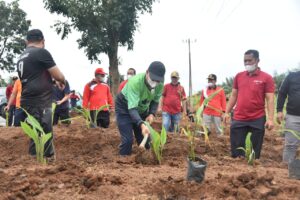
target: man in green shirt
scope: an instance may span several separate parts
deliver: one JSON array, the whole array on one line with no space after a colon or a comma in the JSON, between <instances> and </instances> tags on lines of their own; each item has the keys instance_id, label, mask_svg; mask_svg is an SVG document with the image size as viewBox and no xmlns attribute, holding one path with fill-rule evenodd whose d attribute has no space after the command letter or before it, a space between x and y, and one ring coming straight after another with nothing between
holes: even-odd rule
<instances>
[{"instance_id":1,"label":"man in green shirt","mask_svg":"<svg viewBox=\"0 0 300 200\"><path fill-rule=\"evenodd\" d=\"M153 122L155 113L156 113L161 95L162 95L164 78L165 72L165 68L164 64L158 61L153 61L150 65L146 73L142 73L135 76L128 80L128 82L122 90L117 96L115 104L115 109L116 117L118 128L120 132L121 137L120 152L119 150L120 155L130 155L132 150L133 138L133 133L134 133L138 146L142 141L144 136L149 135L150 131L144 123L144 120L151 124ZM145 147L150 148L148 140Z\"/></svg>"}]
</instances>

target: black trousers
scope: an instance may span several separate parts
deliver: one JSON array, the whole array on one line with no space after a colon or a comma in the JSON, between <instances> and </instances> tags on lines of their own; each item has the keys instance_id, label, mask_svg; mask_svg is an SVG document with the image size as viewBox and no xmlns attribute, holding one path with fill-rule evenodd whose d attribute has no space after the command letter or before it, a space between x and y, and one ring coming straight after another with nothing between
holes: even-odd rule
<instances>
[{"instance_id":1,"label":"black trousers","mask_svg":"<svg viewBox=\"0 0 300 200\"><path fill-rule=\"evenodd\" d=\"M233 158L235 158L241 156L245 156L245 154L243 150L236 149L239 147L245 147L245 140L248 133L248 132L252 132L251 139L252 144L255 152L255 158L258 159L260 158L260 155L263 143L264 136L265 132L265 128L264 126L265 122L265 118L261 118L253 123L251 122L247 125L248 122L244 122L240 123L233 122L234 125L231 125L230 132L231 150L231 154Z\"/></svg>"},{"instance_id":2,"label":"black trousers","mask_svg":"<svg viewBox=\"0 0 300 200\"><path fill-rule=\"evenodd\" d=\"M110 116L109 111L102 111L98 112L98 114L99 115L95 116L96 115L96 111L95 110L91 110L93 111L90 111L91 118L92 120L92 124L94 121L96 116L96 125L99 127L108 128L110 123Z\"/></svg>"},{"instance_id":3,"label":"black trousers","mask_svg":"<svg viewBox=\"0 0 300 200\"><path fill-rule=\"evenodd\" d=\"M56 107L53 118L53 125L57 125L59 120L64 120L66 121L62 121L61 123L66 124L70 124L70 120L66 120L67 119L69 119L70 118L69 113L69 108L59 109L61 108L57 109Z\"/></svg>"},{"instance_id":4,"label":"black trousers","mask_svg":"<svg viewBox=\"0 0 300 200\"><path fill-rule=\"evenodd\" d=\"M16 106L15 105L11 105L8 112L9 112L8 115L8 126L12 126L13 124L13 122L15 114Z\"/></svg>"},{"instance_id":5,"label":"black trousers","mask_svg":"<svg viewBox=\"0 0 300 200\"><path fill-rule=\"evenodd\" d=\"M38 121L42 127L45 133L52 133L52 137L45 143L44 148L44 156L46 157L50 157L54 155L53 139L52 122L52 108L50 107L45 108L30 106L22 105L24 109ZM29 149L29 154L32 155L36 155L35 143L34 142L31 138L30 140Z\"/></svg>"}]
</instances>

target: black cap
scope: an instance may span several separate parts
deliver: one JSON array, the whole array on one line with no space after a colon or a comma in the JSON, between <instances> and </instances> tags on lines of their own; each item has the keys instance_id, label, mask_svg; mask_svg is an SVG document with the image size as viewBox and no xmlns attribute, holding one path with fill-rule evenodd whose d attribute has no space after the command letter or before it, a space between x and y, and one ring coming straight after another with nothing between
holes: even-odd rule
<instances>
[{"instance_id":1,"label":"black cap","mask_svg":"<svg viewBox=\"0 0 300 200\"><path fill-rule=\"evenodd\" d=\"M207 79L211 80L215 80L216 81L217 80L217 76L214 74L210 74Z\"/></svg>"},{"instance_id":2,"label":"black cap","mask_svg":"<svg viewBox=\"0 0 300 200\"><path fill-rule=\"evenodd\" d=\"M151 63L148 69L148 70L151 80L160 82L164 82L165 68L164 64L161 62L159 61L155 61Z\"/></svg>"},{"instance_id":3,"label":"black cap","mask_svg":"<svg viewBox=\"0 0 300 200\"><path fill-rule=\"evenodd\" d=\"M26 39L28 40L26 41L40 41L44 39L44 37L42 31L38 29L33 29L29 31L28 31Z\"/></svg>"}]
</instances>

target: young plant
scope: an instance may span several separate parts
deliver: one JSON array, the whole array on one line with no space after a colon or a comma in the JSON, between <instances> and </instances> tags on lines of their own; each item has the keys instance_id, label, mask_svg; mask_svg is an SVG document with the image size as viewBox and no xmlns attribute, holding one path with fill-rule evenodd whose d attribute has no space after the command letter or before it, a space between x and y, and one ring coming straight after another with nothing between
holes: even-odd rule
<instances>
[{"instance_id":1,"label":"young plant","mask_svg":"<svg viewBox=\"0 0 300 200\"><path fill-rule=\"evenodd\" d=\"M249 132L246 137L245 143L245 147L238 147L237 149L243 150L245 152L245 156L247 160L249 165L254 165L255 156L255 152L253 148L252 142L251 141L251 137L252 133L250 132Z\"/></svg>"},{"instance_id":2,"label":"young plant","mask_svg":"<svg viewBox=\"0 0 300 200\"><path fill-rule=\"evenodd\" d=\"M205 107L208 106L209 101L215 97L222 89L219 89L210 95L206 98L204 100L201 106L197 109L196 114L196 125L199 126L203 128L203 132L205 139L205 143L209 145L210 145L209 140L208 134L208 130L205 124L204 123L203 116L203 112ZM211 105L210 108L212 108Z\"/></svg>"},{"instance_id":3,"label":"young plant","mask_svg":"<svg viewBox=\"0 0 300 200\"><path fill-rule=\"evenodd\" d=\"M84 118L86 122L87 127L90 128L91 124L95 125L96 123L97 125L97 116L99 112L107 108L109 108L109 104L108 104L101 106L99 109L95 110L93 118L92 117L89 109L83 108L82 109L74 108L75 110L81 114Z\"/></svg>"},{"instance_id":4,"label":"young plant","mask_svg":"<svg viewBox=\"0 0 300 200\"><path fill-rule=\"evenodd\" d=\"M289 129L283 129L280 131L283 135L284 132L289 132L293 134L295 138L296 137L299 141L300 139L300 133L297 131Z\"/></svg>"},{"instance_id":5,"label":"young plant","mask_svg":"<svg viewBox=\"0 0 300 200\"><path fill-rule=\"evenodd\" d=\"M52 103L52 123L53 125L54 116L56 107L56 103Z\"/></svg>"},{"instance_id":6,"label":"young plant","mask_svg":"<svg viewBox=\"0 0 300 200\"><path fill-rule=\"evenodd\" d=\"M9 125L9 121L8 123L9 119L9 114L6 110L5 114L6 116L6 127L10 126Z\"/></svg>"},{"instance_id":7,"label":"young plant","mask_svg":"<svg viewBox=\"0 0 300 200\"><path fill-rule=\"evenodd\" d=\"M195 132L188 130L190 129L184 130L186 129L182 128L182 132L188 137L189 147L189 156L188 156L191 161L195 161Z\"/></svg>"},{"instance_id":8,"label":"young plant","mask_svg":"<svg viewBox=\"0 0 300 200\"><path fill-rule=\"evenodd\" d=\"M162 127L161 133L156 132L150 125L149 123L145 122L146 126L149 128L151 137L151 146L154 153L159 163L160 165L161 163L163 150L165 143L166 145L167 137L167 133L164 127Z\"/></svg>"},{"instance_id":9,"label":"young plant","mask_svg":"<svg viewBox=\"0 0 300 200\"><path fill-rule=\"evenodd\" d=\"M33 140L35 144L36 154L37 161L43 164L46 164L46 160L44 157L44 147L47 141L52 137L52 133L45 133L39 122L25 110L23 109L26 114L27 114L27 118L25 122L21 122L21 126L26 135L27 135Z\"/></svg>"}]
</instances>

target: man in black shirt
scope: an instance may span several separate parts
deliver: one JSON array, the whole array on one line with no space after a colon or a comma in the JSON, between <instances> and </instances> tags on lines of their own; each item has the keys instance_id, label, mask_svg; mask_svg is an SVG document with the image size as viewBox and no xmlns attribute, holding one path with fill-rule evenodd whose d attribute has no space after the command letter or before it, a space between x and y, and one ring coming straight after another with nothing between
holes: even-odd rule
<instances>
[{"instance_id":1,"label":"man in black shirt","mask_svg":"<svg viewBox=\"0 0 300 200\"><path fill-rule=\"evenodd\" d=\"M39 29L34 29L27 32L26 43L26 48L20 57L17 63L17 71L22 84L21 103L21 107L25 109L28 113L37 119L43 128L45 133L53 133L52 128L52 110L51 106L52 102L52 78L58 81L62 88L65 84L65 80L64 76L56 65L50 53L44 49L45 43L43 34ZM49 158L54 155L53 142L53 136L45 145L45 149L44 156ZM34 141L30 139L29 152L32 156L36 154Z\"/></svg>"},{"instance_id":2,"label":"man in black shirt","mask_svg":"<svg viewBox=\"0 0 300 200\"><path fill-rule=\"evenodd\" d=\"M53 119L53 125L57 125L59 120L65 120L70 118L69 115L69 101L70 88L68 82L66 81L65 87L61 87L58 81L55 81L54 85L53 86L53 95L56 106ZM61 123L68 124L71 122L68 119L67 121L64 121Z\"/></svg>"},{"instance_id":3,"label":"man in black shirt","mask_svg":"<svg viewBox=\"0 0 300 200\"><path fill-rule=\"evenodd\" d=\"M277 120L280 124L285 118L285 128L296 131L300 134L300 71L296 71L298 72L293 72L289 73L283 82L279 90L277 104ZM283 152L283 161L287 163L292 161L296 158L296 154L297 150L300 145L300 140L296 138L293 134L289 132L285 132L285 144ZM288 97L286 109L287 113L284 119L283 109L285 102Z\"/></svg>"}]
</instances>

